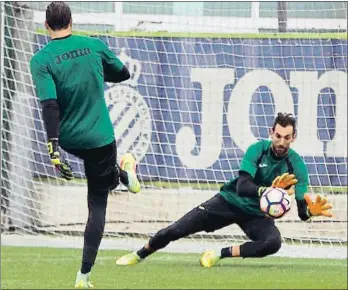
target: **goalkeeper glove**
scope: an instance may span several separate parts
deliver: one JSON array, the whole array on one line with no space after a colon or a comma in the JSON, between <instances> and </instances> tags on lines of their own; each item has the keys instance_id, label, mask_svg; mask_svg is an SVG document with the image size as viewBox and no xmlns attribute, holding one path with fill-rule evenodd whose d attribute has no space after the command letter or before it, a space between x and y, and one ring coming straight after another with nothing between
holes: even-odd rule
<instances>
[{"instance_id":1,"label":"goalkeeper glove","mask_svg":"<svg viewBox=\"0 0 348 290\"><path fill-rule=\"evenodd\" d=\"M315 201L312 200L309 194L304 194L304 198L307 204L307 212L308 216L321 216L332 217L332 213L328 209L332 209L332 205L327 203L328 202L327 198L322 197L321 195L317 195Z\"/></svg>"},{"instance_id":2,"label":"goalkeeper glove","mask_svg":"<svg viewBox=\"0 0 348 290\"><path fill-rule=\"evenodd\" d=\"M63 161L61 161L60 156L58 145L58 139L50 139L47 144L49 156L50 156L51 162L56 168L58 170L59 170L62 177L67 180L72 180L73 178L73 174L70 166L67 162Z\"/></svg>"},{"instance_id":3,"label":"goalkeeper glove","mask_svg":"<svg viewBox=\"0 0 348 290\"><path fill-rule=\"evenodd\" d=\"M273 181L271 187L260 187L258 188L258 192L259 196L263 196L261 195L269 188L280 188L286 190L287 192L290 196L294 194L295 193L295 189L294 186L298 181L295 177L295 175L287 173L285 173L280 176L276 177Z\"/></svg>"},{"instance_id":4,"label":"goalkeeper glove","mask_svg":"<svg viewBox=\"0 0 348 290\"><path fill-rule=\"evenodd\" d=\"M272 187L275 188L289 189L290 188L298 182L298 180L296 179L294 174L285 173L275 178L272 183Z\"/></svg>"}]
</instances>

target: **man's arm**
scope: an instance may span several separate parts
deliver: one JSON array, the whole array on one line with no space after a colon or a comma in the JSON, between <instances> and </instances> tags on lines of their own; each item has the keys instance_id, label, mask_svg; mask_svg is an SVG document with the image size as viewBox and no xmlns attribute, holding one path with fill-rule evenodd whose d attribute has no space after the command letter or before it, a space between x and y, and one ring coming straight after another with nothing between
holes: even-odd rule
<instances>
[{"instance_id":1,"label":"man's arm","mask_svg":"<svg viewBox=\"0 0 348 290\"><path fill-rule=\"evenodd\" d=\"M243 196L247 196L252 197L259 196L260 188L262 188L254 183L254 179L257 169L257 161L260 157L262 153L263 147L263 143L259 141L249 146L242 160L239 172L239 175L236 188L238 195Z\"/></svg>"},{"instance_id":2,"label":"man's arm","mask_svg":"<svg viewBox=\"0 0 348 290\"><path fill-rule=\"evenodd\" d=\"M332 205L328 203L328 200L319 195L316 195L315 200L312 200L308 193L308 187L309 183L308 178L308 171L306 165L302 159L299 155L294 165L294 173L298 180L298 182L295 187L295 196L297 203L298 211L298 215L302 221L306 221L312 217L317 216L321 216L332 217L332 213L329 211L332 207Z\"/></svg>"},{"instance_id":3,"label":"man's arm","mask_svg":"<svg viewBox=\"0 0 348 290\"><path fill-rule=\"evenodd\" d=\"M307 203L306 203L305 199L301 200L296 200L297 204L298 211L298 215L302 221L306 221L312 217L308 209Z\"/></svg>"},{"instance_id":4,"label":"man's arm","mask_svg":"<svg viewBox=\"0 0 348 290\"><path fill-rule=\"evenodd\" d=\"M298 215L302 221L307 221L311 216L310 212L309 212L307 204L304 198L304 194L308 191L308 186L309 182L308 177L308 171L306 166L304 162L301 157L298 156L298 157L295 162L294 167L294 173L298 181L298 182L295 186L295 198L297 203Z\"/></svg>"},{"instance_id":5,"label":"man's arm","mask_svg":"<svg viewBox=\"0 0 348 290\"><path fill-rule=\"evenodd\" d=\"M60 121L59 120L59 107L57 102L56 87L54 81L47 65L41 63L33 58L31 61L30 66L32 77L36 90L38 96L42 107L42 111L43 119L45 127L47 134L48 140L53 139L58 139L59 125Z\"/></svg>"},{"instance_id":6,"label":"man's arm","mask_svg":"<svg viewBox=\"0 0 348 290\"><path fill-rule=\"evenodd\" d=\"M104 80L105 82L118 83L128 80L130 78L130 74L126 66L123 66L121 70L117 72L115 70L112 66L110 67L106 65L103 65L104 71Z\"/></svg>"},{"instance_id":7,"label":"man's arm","mask_svg":"<svg viewBox=\"0 0 348 290\"><path fill-rule=\"evenodd\" d=\"M73 176L70 166L65 162L61 162L58 146L58 142L60 119L59 105L57 101L56 88L55 83L47 65L38 61L33 58L30 63L30 67L33 81L42 107L42 113L48 141L47 143L49 156L50 156L51 162L60 172L63 178L70 180L74 177Z\"/></svg>"},{"instance_id":8,"label":"man's arm","mask_svg":"<svg viewBox=\"0 0 348 290\"><path fill-rule=\"evenodd\" d=\"M57 100L53 99L49 99L47 100L41 101L42 110L42 114L45 127L47 134L47 139L50 140L58 140L60 121L60 115L59 106Z\"/></svg>"},{"instance_id":9,"label":"man's arm","mask_svg":"<svg viewBox=\"0 0 348 290\"><path fill-rule=\"evenodd\" d=\"M238 195L251 197L260 196L264 188L255 184L253 178L248 172L240 170L238 179L237 184L237 191Z\"/></svg>"},{"instance_id":10,"label":"man's arm","mask_svg":"<svg viewBox=\"0 0 348 290\"><path fill-rule=\"evenodd\" d=\"M106 82L119 83L123 81L127 80L130 78L130 74L128 70L125 65L121 62L114 52L112 52L104 42L100 41L101 45L101 52L102 62L104 74L104 81Z\"/></svg>"}]
</instances>

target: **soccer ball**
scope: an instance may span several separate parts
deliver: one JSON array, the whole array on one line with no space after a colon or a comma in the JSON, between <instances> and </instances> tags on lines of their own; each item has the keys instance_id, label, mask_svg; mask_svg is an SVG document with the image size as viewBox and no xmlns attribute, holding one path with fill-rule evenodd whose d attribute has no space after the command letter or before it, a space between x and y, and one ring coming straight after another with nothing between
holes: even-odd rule
<instances>
[{"instance_id":1,"label":"soccer ball","mask_svg":"<svg viewBox=\"0 0 348 290\"><path fill-rule=\"evenodd\" d=\"M290 210L291 206L291 198L286 191L280 188L268 188L263 194L260 199L260 207L263 212L268 216L272 218L277 219L282 217Z\"/></svg>"}]
</instances>

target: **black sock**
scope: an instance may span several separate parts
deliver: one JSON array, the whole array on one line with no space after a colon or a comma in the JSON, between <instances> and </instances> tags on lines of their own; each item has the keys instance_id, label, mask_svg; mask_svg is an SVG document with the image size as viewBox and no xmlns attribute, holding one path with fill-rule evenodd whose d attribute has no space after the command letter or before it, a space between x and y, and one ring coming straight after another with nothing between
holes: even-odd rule
<instances>
[{"instance_id":1,"label":"black sock","mask_svg":"<svg viewBox=\"0 0 348 290\"><path fill-rule=\"evenodd\" d=\"M142 259L144 259L148 256L154 252L154 251L146 249L144 246L142 249L141 247L141 249L137 251L137 255Z\"/></svg>"},{"instance_id":2,"label":"black sock","mask_svg":"<svg viewBox=\"0 0 348 290\"><path fill-rule=\"evenodd\" d=\"M88 263L82 263L81 269L81 273L84 274L86 274L90 272L92 267L92 265Z\"/></svg>"},{"instance_id":3,"label":"black sock","mask_svg":"<svg viewBox=\"0 0 348 290\"><path fill-rule=\"evenodd\" d=\"M221 251L221 255L220 257L221 259L224 258L232 257L232 247L225 247L227 248L222 248Z\"/></svg>"}]
</instances>

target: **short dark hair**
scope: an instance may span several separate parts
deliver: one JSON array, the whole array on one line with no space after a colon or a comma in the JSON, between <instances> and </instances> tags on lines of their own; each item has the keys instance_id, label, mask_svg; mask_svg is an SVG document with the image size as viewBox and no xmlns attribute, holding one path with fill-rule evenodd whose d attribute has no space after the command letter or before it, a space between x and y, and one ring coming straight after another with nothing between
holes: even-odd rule
<instances>
[{"instance_id":1,"label":"short dark hair","mask_svg":"<svg viewBox=\"0 0 348 290\"><path fill-rule=\"evenodd\" d=\"M68 28L69 25L71 21L71 12L70 8L66 3L62 2L52 2L47 6L46 13L46 20L49 27L51 30L56 31Z\"/></svg>"},{"instance_id":2,"label":"short dark hair","mask_svg":"<svg viewBox=\"0 0 348 290\"><path fill-rule=\"evenodd\" d=\"M288 113L283 113L279 112L273 124L273 128L272 126L273 131L274 131L277 124L278 124L283 127L290 125L293 127L293 132L296 133L296 120L292 114Z\"/></svg>"}]
</instances>

